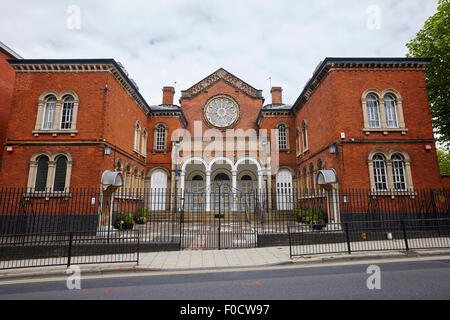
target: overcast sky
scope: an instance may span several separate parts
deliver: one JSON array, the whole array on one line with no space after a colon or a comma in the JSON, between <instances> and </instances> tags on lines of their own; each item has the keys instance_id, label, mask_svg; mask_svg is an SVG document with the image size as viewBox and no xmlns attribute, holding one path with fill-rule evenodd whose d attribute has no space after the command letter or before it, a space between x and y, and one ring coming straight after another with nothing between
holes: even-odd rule
<instances>
[{"instance_id":1,"label":"overcast sky","mask_svg":"<svg viewBox=\"0 0 450 320\"><path fill-rule=\"evenodd\" d=\"M3 3L0 13L0 40L24 58L112 58L122 63L138 85L141 93L149 104L160 104L162 100L162 87L176 83L176 104L182 90L186 89L218 69L222 67L254 87L262 90L267 103L271 102L269 76L273 86L283 86L283 102L289 104L293 103L321 60L327 57L403 57L408 53L405 45L421 29L427 18L436 12L437 0L359 0L347 1L343 0L287 1L240 0L138 1L71 1L59 0L35 1L16 0Z\"/></svg>"}]
</instances>

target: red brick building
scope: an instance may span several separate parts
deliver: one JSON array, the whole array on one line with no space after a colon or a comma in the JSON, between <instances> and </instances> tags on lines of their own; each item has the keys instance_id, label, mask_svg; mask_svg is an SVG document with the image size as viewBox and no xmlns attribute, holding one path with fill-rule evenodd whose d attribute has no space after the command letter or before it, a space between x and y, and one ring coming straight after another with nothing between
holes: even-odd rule
<instances>
[{"instance_id":1,"label":"red brick building","mask_svg":"<svg viewBox=\"0 0 450 320\"><path fill-rule=\"evenodd\" d=\"M12 97L15 77L15 73L13 69L6 60L9 59L21 59L23 58L0 41L0 140L3 144L6 138L6 130L7 126L12 103ZM3 154L4 149L3 147L0 153L0 168L2 159L1 155Z\"/></svg>"},{"instance_id":2,"label":"red brick building","mask_svg":"<svg viewBox=\"0 0 450 320\"><path fill-rule=\"evenodd\" d=\"M430 60L415 58L326 58L317 68L295 102L286 105L282 98L282 87L272 87L271 103L266 103L261 91L253 87L226 70L220 69L182 92L178 106L174 101L174 87L163 87L161 104L151 105L142 97L137 86L120 63L110 59L46 60L15 59L7 60L16 73L5 145L11 150L3 153L1 172L2 183L6 186L25 186L34 190L62 191L71 187L97 187L106 169L122 173L125 188L148 188L175 191L204 193L207 199L217 187L217 182L225 182L231 192L251 192L255 190L271 190L276 194L345 188L369 188L389 195L415 188L442 188L432 130L429 104L427 97L424 70Z\"/></svg>"}]
</instances>

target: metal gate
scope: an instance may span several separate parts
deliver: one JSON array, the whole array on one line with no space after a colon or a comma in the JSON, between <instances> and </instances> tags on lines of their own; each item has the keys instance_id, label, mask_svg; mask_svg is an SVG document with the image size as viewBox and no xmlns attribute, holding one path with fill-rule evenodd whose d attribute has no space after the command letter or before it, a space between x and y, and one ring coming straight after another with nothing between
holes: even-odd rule
<instances>
[{"instance_id":1,"label":"metal gate","mask_svg":"<svg viewBox=\"0 0 450 320\"><path fill-rule=\"evenodd\" d=\"M186 192L182 201L181 224L181 248L194 250L199 249L217 249L240 248L249 248L257 246L257 240L255 228L250 218L252 209L256 205L250 202L256 199L252 193L245 194L240 192L233 192L224 188L216 188L210 193L204 192L200 193L190 192Z\"/></svg>"}]
</instances>

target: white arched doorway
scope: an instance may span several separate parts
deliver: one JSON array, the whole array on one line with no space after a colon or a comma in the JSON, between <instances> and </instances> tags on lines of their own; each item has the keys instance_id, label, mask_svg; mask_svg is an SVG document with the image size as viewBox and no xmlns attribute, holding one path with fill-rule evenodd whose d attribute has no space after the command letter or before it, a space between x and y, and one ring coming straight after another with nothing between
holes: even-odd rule
<instances>
[{"instance_id":1,"label":"white arched doorway","mask_svg":"<svg viewBox=\"0 0 450 320\"><path fill-rule=\"evenodd\" d=\"M167 175L165 171L161 169L157 169L152 172L151 177L150 186L151 190L150 207L152 211L166 210L167 180L168 180Z\"/></svg>"},{"instance_id":2,"label":"white arched doorway","mask_svg":"<svg viewBox=\"0 0 450 320\"><path fill-rule=\"evenodd\" d=\"M292 175L290 171L286 169L282 169L277 173L276 178L276 183L277 205L277 210L293 210L293 190Z\"/></svg>"}]
</instances>

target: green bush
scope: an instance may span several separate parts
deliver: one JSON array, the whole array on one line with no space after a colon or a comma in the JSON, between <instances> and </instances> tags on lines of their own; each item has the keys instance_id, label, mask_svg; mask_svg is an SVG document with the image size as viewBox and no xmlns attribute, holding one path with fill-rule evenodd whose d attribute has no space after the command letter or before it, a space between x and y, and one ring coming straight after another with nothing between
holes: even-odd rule
<instances>
[{"instance_id":1,"label":"green bush","mask_svg":"<svg viewBox=\"0 0 450 320\"><path fill-rule=\"evenodd\" d=\"M147 208L144 207L140 209L135 213L135 219L136 223L141 224L145 224L147 221Z\"/></svg>"},{"instance_id":2,"label":"green bush","mask_svg":"<svg viewBox=\"0 0 450 320\"><path fill-rule=\"evenodd\" d=\"M297 218L298 221L301 222L309 224L326 223L328 222L328 216L326 212L321 209L317 208L296 208L298 209L294 209L294 213Z\"/></svg>"}]
</instances>

